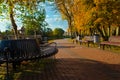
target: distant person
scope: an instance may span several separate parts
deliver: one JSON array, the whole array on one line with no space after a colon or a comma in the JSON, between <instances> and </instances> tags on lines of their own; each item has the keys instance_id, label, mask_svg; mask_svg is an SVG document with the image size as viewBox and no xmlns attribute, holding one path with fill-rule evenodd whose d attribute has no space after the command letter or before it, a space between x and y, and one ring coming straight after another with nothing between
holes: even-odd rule
<instances>
[{"instance_id":1,"label":"distant person","mask_svg":"<svg viewBox=\"0 0 120 80\"><path fill-rule=\"evenodd\" d=\"M79 34L76 38L76 43L78 43L80 39Z\"/></svg>"}]
</instances>

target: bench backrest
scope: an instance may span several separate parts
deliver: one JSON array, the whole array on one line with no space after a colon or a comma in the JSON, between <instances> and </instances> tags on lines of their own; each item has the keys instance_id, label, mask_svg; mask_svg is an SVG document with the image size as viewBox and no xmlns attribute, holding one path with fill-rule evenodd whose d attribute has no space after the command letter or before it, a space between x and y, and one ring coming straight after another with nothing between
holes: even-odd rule
<instances>
[{"instance_id":1,"label":"bench backrest","mask_svg":"<svg viewBox=\"0 0 120 80\"><path fill-rule=\"evenodd\" d=\"M88 41L93 41L93 36L85 36L83 39L83 40Z\"/></svg>"},{"instance_id":2,"label":"bench backrest","mask_svg":"<svg viewBox=\"0 0 120 80\"><path fill-rule=\"evenodd\" d=\"M1 40L0 43L0 58L4 58L4 48L7 47L9 48L10 52L8 55L8 58L15 59L22 58L20 59L25 58L27 57L28 58L32 56L33 57L37 55L40 56L40 50L38 45L35 39L23 39L21 40Z\"/></svg>"},{"instance_id":3,"label":"bench backrest","mask_svg":"<svg viewBox=\"0 0 120 80\"><path fill-rule=\"evenodd\" d=\"M109 38L109 42L120 42L120 36L112 36Z\"/></svg>"}]
</instances>

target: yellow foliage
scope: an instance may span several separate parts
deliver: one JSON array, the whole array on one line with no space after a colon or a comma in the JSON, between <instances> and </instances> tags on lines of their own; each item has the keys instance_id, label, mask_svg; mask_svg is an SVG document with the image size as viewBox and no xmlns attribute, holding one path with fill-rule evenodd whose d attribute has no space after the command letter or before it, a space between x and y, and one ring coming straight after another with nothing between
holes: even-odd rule
<instances>
[{"instance_id":1,"label":"yellow foliage","mask_svg":"<svg viewBox=\"0 0 120 80\"><path fill-rule=\"evenodd\" d=\"M103 21L103 18L99 18L93 23L99 23Z\"/></svg>"},{"instance_id":2,"label":"yellow foliage","mask_svg":"<svg viewBox=\"0 0 120 80\"><path fill-rule=\"evenodd\" d=\"M112 11L113 13L117 13L118 11L114 9Z\"/></svg>"},{"instance_id":3,"label":"yellow foliage","mask_svg":"<svg viewBox=\"0 0 120 80\"><path fill-rule=\"evenodd\" d=\"M77 29L78 33L81 30L88 30L88 28L92 28L95 27L95 24L99 24L98 23L103 26L110 25L115 24L113 25L118 25L120 22L120 10L119 12L120 6L120 2L116 0L56 0L59 1L65 1L68 7L66 8L69 8L69 12L71 13L73 17L72 16L72 21L75 23L73 24L75 29ZM64 9L62 7L60 8L63 9L64 12ZM70 2L73 1L72 3Z\"/></svg>"}]
</instances>

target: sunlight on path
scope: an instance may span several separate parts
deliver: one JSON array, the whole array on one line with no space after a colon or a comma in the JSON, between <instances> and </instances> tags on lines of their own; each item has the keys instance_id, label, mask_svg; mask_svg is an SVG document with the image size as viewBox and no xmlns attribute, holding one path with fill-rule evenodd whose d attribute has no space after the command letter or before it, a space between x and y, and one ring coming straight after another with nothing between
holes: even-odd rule
<instances>
[{"instance_id":1,"label":"sunlight on path","mask_svg":"<svg viewBox=\"0 0 120 80\"><path fill-rule=\"evenodd\" d=\"M61 39L59 40L55 40L55 43L56 41L59 49L58 55L57 53L56 57L58 58L61 57L65 58L63 57L70 58L68 57L75 58L77 57L78 58L84 58L100 61L105 62L111 64L120 64L120 54L113 53L109 51L103 50L96 48L90 48L74 44L67 39Z\"/></svg>"}]
</instances>

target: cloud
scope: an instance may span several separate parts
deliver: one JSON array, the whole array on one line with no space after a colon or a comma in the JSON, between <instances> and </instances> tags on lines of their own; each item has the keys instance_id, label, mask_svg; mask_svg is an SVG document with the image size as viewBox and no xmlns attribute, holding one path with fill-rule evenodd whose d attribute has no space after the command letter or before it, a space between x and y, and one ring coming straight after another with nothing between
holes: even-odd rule
<instances>
[{"instance_id":1,"label":"cloud","mask_svg":"<svg viewBox=\"0 0 120 80\"><path fill-rule=\"evenodd\" d=\"M59 28L57 27L64 29L66 32L68 25L67 21L64 20L64 21L59 18L59 20L55 20L58 18L47 18L46 21L49 25L50 28L54 29L55 28Z\"/></svg>"},{"instance_id":2,"label":"cloud","mask_svg":"<svg viewBox=\"0 0 120 80\"><path fill-rule=\"evenodd\" d=\"M53 6L54 3L47 2L47 4L45 4L41 3L42 6L45 7L46 13L46 17L45 21L49 24L49 27L53 29L57 27L63 28L65 31L67 29L68 25L67 21L63 20L62 19L60 14L59 11L58 12L55 8L54 10L55 6ZM5 27L9 25L7 24L11 22L8 22L8 20L4 21L1 22L0 20L0 29L1 31L5 31L7 28L8 27ZM22 25L19 25L22 23L16 22L19 27L18 26L18 30Z\"/></svg>"},{"instance_id":3,"label":"cloud","mask_svg":"<svg viewBox=\"0 0 120 80\"><path fill-rule=\"evenodd\" d=\"M46 14L46 18L49 18L51 16L47 15Z\"/></svg>"},{"instance_id":4,"label":"cloud","mask_svg":"<svg viewBox=\"0 0 120 80\"><path fill-rule=\"evenodd\" d=\"M50 7L48 8L46 8L47 14L45 21L48 23L50 28L54 29L59 27L60 28L64 29L66 32L68 25L67 21L63 20L62 19L60 13L56 13L53 11L52 11ZM47 7L48 7L48 6L47 5Z\"/></svg>"},{"instance_id":5,"label":"cloud","mask_svg":"<svg viewBox=\"0 0 120 80\"><path fill-rule=\"evenodd\" d=\"M10 22L8 20L4 19L5 20L0 20L0 31L5 31L8 27L10 24Z\"/></svg>"},{"instance_id":6,"label":"cloud","mask_svg":"<svg viewBox=\"0 0 120 80\"><path fill-rule=\"evenodd\" d=\"M54 14L56 15L53 15L53 17L62 17L58 14Z\"/></svg>"},{"instance_id":7,"label":"cloud","mask_svg":"<svg viewBox=\"0 0 120 80\"><path fill-rule=\"evenodd\" d=\"M53 18L55 17L51 17L44 19L48 22L54 22L52 21L57 22L63 20L59 17Z\"/></svg>"}]
</instances>

